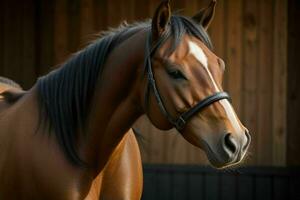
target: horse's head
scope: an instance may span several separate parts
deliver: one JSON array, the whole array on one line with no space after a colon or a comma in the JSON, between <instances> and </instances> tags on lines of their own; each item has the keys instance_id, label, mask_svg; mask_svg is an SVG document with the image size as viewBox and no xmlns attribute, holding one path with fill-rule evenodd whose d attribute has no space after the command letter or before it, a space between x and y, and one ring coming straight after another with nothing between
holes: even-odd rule
<instances>
[{"instance_id":1,"label":"horse's head","mask_svg":"<svg viewBox=\"0 0 300 200\"><path fill-rule=\"evenodd\" d=\"M149 56L146 63L147 83L146 91L144 96L145 104L145 109L149 118L156 127L166 130L173 127L177 128L184 138L194 145L203 149L206 153L208 158L215 167L224 167L235 164L242 160L246 152L250 142L250 136L247 129L242 125L229 101L229 96L222 90L222 80L225 67L223 60L214 54L211 49L209 40L206 31L213 17L216 2L213 0L207 8L202 10L191 19L175 16L171 16L169 1L164 1L158 7L152 20L152 29L148 39L148 52Z\"/></svg>"}]
</instances>

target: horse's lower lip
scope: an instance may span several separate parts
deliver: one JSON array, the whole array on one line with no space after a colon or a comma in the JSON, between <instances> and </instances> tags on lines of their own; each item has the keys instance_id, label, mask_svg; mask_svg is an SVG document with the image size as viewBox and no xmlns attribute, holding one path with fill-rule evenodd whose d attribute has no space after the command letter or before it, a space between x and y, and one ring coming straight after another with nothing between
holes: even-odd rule
<instances>
[{"instance_id":1,"label":"horse's lower lip","mask_svg":"<svg viewBox=\"0 0 300 200\"><path fill-rule=\"evenodd\" d=\"M212 166L219 169L225 168L238 164L241 160L241 156L237 155L232 159L228 160L222 160L216 155L211 153L207 153L207 156Z\"/></svg>"}]
</instances>

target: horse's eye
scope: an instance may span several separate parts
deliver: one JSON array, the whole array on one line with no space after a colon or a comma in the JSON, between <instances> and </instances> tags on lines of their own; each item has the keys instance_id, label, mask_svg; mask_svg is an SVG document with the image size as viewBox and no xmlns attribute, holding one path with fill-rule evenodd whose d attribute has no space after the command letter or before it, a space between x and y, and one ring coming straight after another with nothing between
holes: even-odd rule
<instances>
[{"instance_id":1,"label":"horse's eye","mask_svg":"<svg viewBox=\"0 0 300 200\"><path fill-rule=\"evenodd\" d=\"M174 79L183 79L187 80L187 78L183 75L181 71L177 70L171 70L173 71L168 71L169 76Z\"/></svg>"}]
</instances>

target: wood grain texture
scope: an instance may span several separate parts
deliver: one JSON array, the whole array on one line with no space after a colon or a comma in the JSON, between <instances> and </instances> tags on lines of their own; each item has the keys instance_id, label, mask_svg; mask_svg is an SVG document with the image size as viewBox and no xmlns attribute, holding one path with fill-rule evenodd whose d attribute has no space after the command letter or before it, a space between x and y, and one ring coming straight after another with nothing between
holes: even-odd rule
<instances>
[{"instance_id":1,"label":"wood grain texture","mask_svg":"<svg viewBox=\"0 0 300 200\"><path fill-rule=\"evenodd\" d=\"M7 76L11 79L22 81L21 77L22 73L20 73L21 65L20 59L22 56L22 47L23 49L22 40L22 33L23 35L22 28L22 6L13 6L17 3L16 0L11 1L5 1L3 6L4 12L4 31L3 52L3 76ZM11 10L12 6L15 10Z\"/></svg>"},{"instance_id":2,"label":"wood grain texture","mask_svg":"<svg viewBox=\"0 0 300 200\"><path fill-rule=\"evenodd\" d=\"M52 69L53 69L54 61L54 1L47 0L49 1L36 1L37 19L36 17L37 23L36 29L37 33L37 49L36 54L37 52L37 57L38 75L43 75L47 73Z\"/></svg>"},{"instance_id":3,"label":"wood grain texture","mask_svg":"<svg viewBox=\"0 0 300 200\"><path fill-rule=\"evenodd\" d=\"M233 0L231 1L226 1L227 16L226 39L226 46L227 44L226 53L226 66L227 64L225 75L225 79L227 79L227 88L232 98L233 105L239 117L241 114L241 103L242 83L241 77L242 71L242 31L241 33L242 27L242 0Z\"/></svg>"},{"instance_id":4,"label":"wood grain texture","mask_svg":"<svg viewBox=\"0 0 300 200\"><path fill-rule=\"evenodd\" d=\"M68 1L66 0L59 0L61 1L56 1L54 14L54 19L56 23L54 25L54 61L55 65L56 65L63 62L69 54L68 45L68 8L67 10L68 5Z\"/></svg>"},{"instance_id":5,"label":"wood grain texture","mask_svg":"<svg viewBox=\"0 0 300 200\"><path fill-rule=\"evenodd\" d=\"M300 111L300 84L299 73L300 75L299 60L300 33L299 18L295 16L299 16L300 5L300 1L296 0L290 0L288 4L288 35L289 33L288 42L288 77L287 82L288 86L287 95L287 141L287 161L288 165L299 166L300 164L299 156L300 154L300 147L299 143L300 139L300 128L299 130L300 119L299 115ZM295 187L295 193L297 190L299 194L299 187Z\"/></svg>"},{"instance_id":6,"label":"wood grain texture","mask_svg":"<svg viewBox=\"0 0 300 200\"><path fill-rule=\"evenodd\" d=\"M272 165L272 151L273 147L272 142L272 125L273 121L272 116L272 95L273 73L273 64L274 64L272 56L274 47L273 44L273 5L272 0L263 0L259 5L259 27L258 31L259 37L258 56L258 66L257 81L258 85L257 89L258 99L258 107L257 118L258 122L257 137L254 139L257 139L257 149L256 156L258 160L257 162L263 165Z\"/></svg>"},{"instance_id":7,"label":"wood grain texture","mask_svg":"<svg viewBox=\"0 0 300 200\"><path fill-rule=\"evenodd\" d=\"M68 0L68 48L69 52L73 53L79 50L80 42L80 2L82 1L78 0Z\"/></svg>"},{"instance_id":8,"label":"wood grain texture","mask_svg":"<svg viewBox=\"0 0 300 200\"><path fill-rule=\"evenodd\" d=\"M284 165L286 162L286 147L287 149L286 140L287 135L286 128L286 108L287 104L286 100L287 94L287 34L287 2L285 1L275 0L274 11L276 14L274 18L274 36L273 40L274 44L273 59L274 57L273 82L273 109L272 107L273 113L272 135L273 145L273 165Z\"/></svg>"},{"instance_id":9,"label":"wood grain texture","mask_svg":"<svg viewBox=\"0 0 300 200\"><path fill-rule=\"evenodd\" d=\"M36 50L37 52L36 45L36 33L35 31L36 21L31 19L34 19L36 13L35 11L34 0L29 0L25 2L27 3L23 3L22 11L23 15L23 19L22 28L23 29L22 42L23 46L22 50L22 54L21 63L22 61L21 69L22 73L20 78L22 80L20 84L21 84L24 89L29 89L34 83L37 75L36 64Z\"/></svg>"},{"instance_id":10,"label":"wood grain texture","mask_svg":"<svg viewBox=\"0 0 300 200\"><path fill-rule=\"evenodd\" d=\"M4 55L3 56L4 52L4 24L5 20L4 19L4 11L5 13L4 2L2 1L0 1L0 7L2 8L2 12L0 12L0 75L3 75Z\"/></svg>"},{"instance_id":11,"label":"wood grain texture","mask_svg":"<svg viewBox=\"0 0 300 200\"><path fill-rule=\"evenodd\" d=\"M257 100L258 96L257 92L258 86L257 81L258 67L258 27L259 17L257 12L258 6L258 0L254 0L252 1L245 1L243 8L243 59L243 64L244 68L242 76L243 86L243 105L244 121L245 125L249 130L252 137L253 138L251 144L249 151L249 163L254 164L257 160L256 153L257 155L257 133L258 129L257 118L257 109L258 111Z\"/></svg>"}]
</instances>

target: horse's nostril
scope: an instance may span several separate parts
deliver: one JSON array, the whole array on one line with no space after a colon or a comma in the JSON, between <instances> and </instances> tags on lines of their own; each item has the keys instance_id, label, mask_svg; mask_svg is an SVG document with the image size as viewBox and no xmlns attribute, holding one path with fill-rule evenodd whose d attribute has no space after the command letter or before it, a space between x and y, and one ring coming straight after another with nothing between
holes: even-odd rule
<instances>
[{"instance_id":1,"label":"horse's nostril","mask_svg":"<svg viewBox=\"0 0 300 200\"><path fill-rule=\"evenodd\" d=\"M225 135L224 141L224 145L226 145L223 147L230 151L230 153L235 154L235 153L237 150L237 145L230 133L229 133Z\"/></svg>"},{"instance_id":2,"label":"horse's nostril","mask_svg":"<svg viewBox=\"0 0 300 200\"><path fill-rule=\"evenodd\" d=\"M245 144L242 149L243 151L246 150L250 143L251 139L251 137L248 130L246 130L245 133L247 140Z\"/></svg>"}]
</instances>

